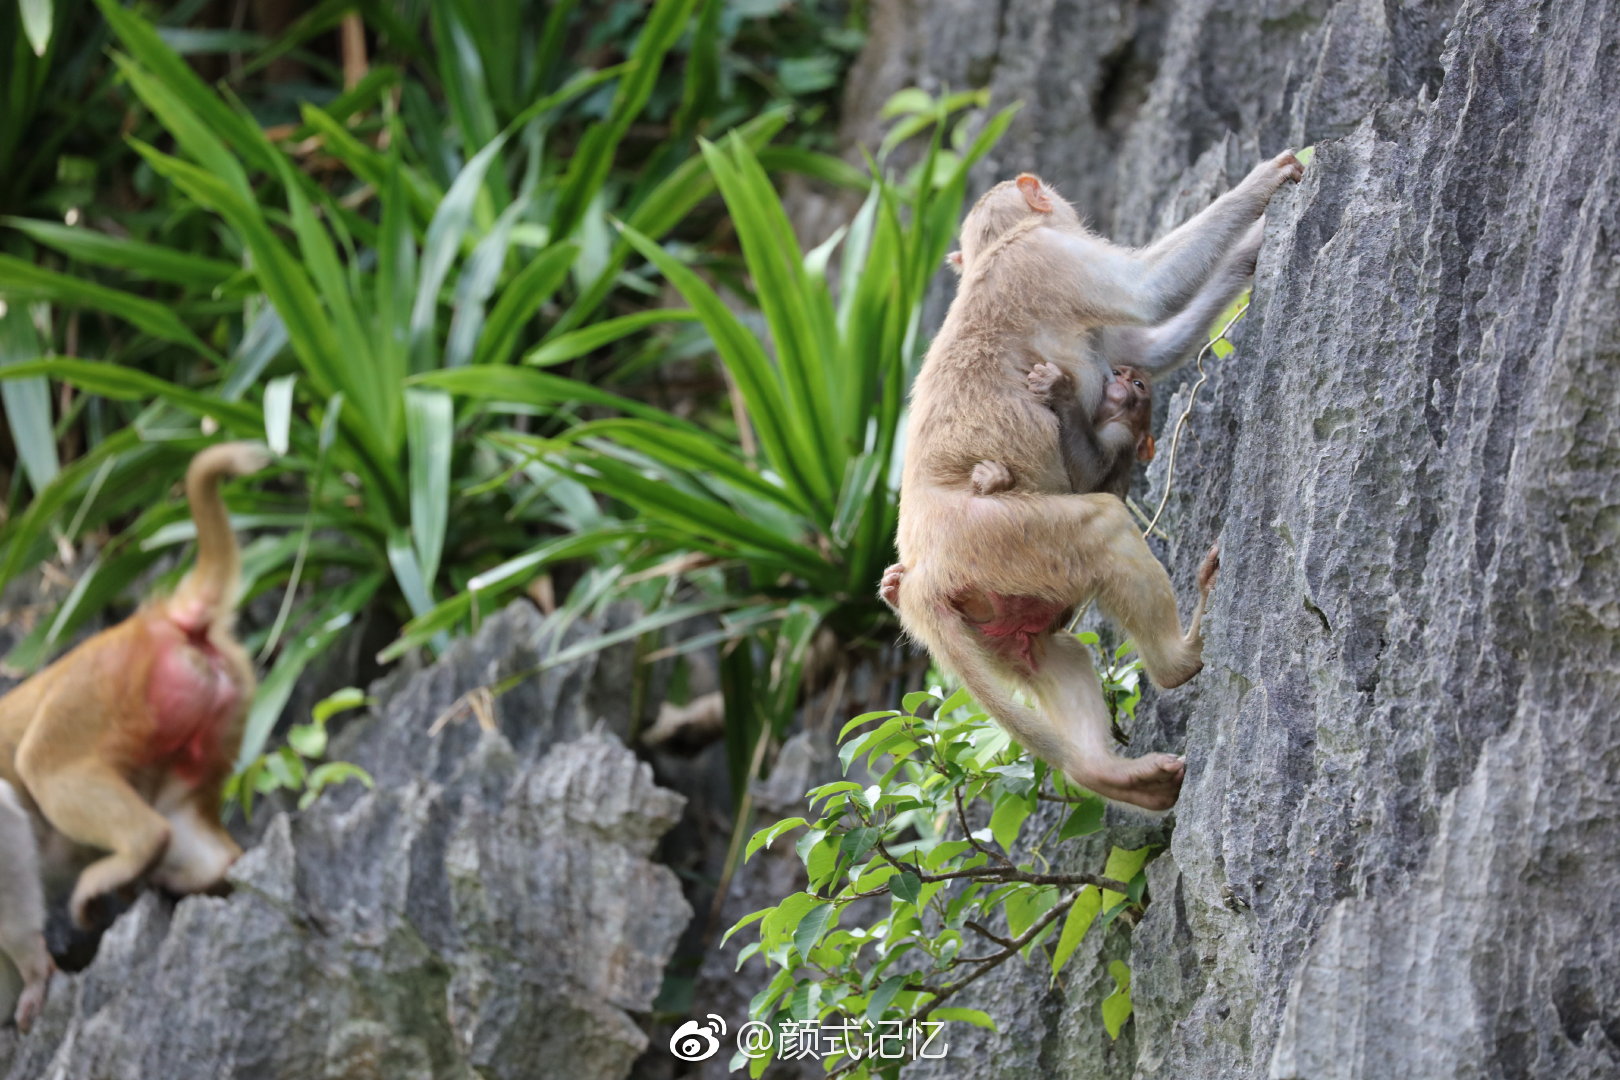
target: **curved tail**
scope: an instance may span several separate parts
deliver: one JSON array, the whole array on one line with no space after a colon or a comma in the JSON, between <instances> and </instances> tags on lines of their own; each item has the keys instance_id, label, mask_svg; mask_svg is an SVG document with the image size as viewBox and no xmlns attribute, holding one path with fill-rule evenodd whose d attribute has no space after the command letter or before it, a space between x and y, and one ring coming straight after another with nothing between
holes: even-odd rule
<instances>
[{"instance_id":1,"label":"curved tail","mask_svg":"<svg viewBox=\"0 0 1620 1080\"><path fill-rule=\"evenodd\" d=\"M907 628L927 647L931 654L958 677L980 705L1032 754L1065 771L1070 765L1071 752L1052 726L1034 710L1015 702L993 664L987 660L985 648L975 631L959 617L926 608L905 610ZM902 589L902 603L905 608L906 593ZM904 589L912 589L909 580Z\"/></svg>"},{"instance_id":2,"label":"curved tail","mask_svg":"<svg viewBox=\"0 0 1620 1080\"><path fill-rule=\"evenodd\" d=\"M256 473L273 460L268 448L253 442L234 442L213 445L195 455L187 471L186 490L196 530L198 552L196 566L180 585L172 605L191 613L190 618L204 624L234 608L240 572L240 553L218 488L223 477Z\"/></svg>"}]
</instances>

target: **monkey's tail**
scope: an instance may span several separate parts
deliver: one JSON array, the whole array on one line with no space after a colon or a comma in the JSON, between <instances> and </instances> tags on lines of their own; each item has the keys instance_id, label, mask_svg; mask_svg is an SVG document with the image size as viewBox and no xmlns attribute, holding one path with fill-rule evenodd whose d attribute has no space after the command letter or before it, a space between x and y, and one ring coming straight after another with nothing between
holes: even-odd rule
<instances>
[{"instance_id":1,"label":"monkey's tail","mask_svg":"<svg viewBox=\"0 0 1620 1080\"><path fill-rule=\"evenodd\" d=\"M991 664L986 661L984 647L974 631L959 617L931 610L911 613L920 617L909 620L918 639L959 678L980 705L1029 751L1054 766L1065 768L1070 764L1064 744L1038 712L1016 702Z\"/></svg>"},{"instance_id":2,"label":"monkey's tail","mask_svg":"<svg viewBox=\"0 0 1620 1080\"><path fill-rule=\"evenodd\" d=\"M251 442L234 442L213 445L197 454L189 466L186 479L186 491L196 529L198 552L196 566L182 583L174 600L205 610L218 617L234 607L240 572L240 552L218 489L223 477L253 474L270 463L272 457L267 447Z\"/></svg>"}]
</instances>

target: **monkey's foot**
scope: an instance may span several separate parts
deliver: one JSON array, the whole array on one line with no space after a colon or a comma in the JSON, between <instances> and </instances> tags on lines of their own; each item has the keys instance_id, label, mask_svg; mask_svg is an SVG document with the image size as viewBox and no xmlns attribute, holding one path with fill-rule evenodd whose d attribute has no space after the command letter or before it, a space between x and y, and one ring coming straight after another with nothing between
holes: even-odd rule
<instances>
[{"instance_id":1,"label":"monkey's foot","mask_svg":"<svg viewBox=\"0 0 1620 1080\"><path fill-rule=\"evenodd\" d=\"M1185 760L1171 754L1153 753L1137 758L1113 758L1102 768L1077 769L1072 778L1077 784L1110 800L1129 804L1153 811L1168 810L1176 804L1185 774Z\"/></svg>"},{"instance_id":2,"label":"monkey's foot","mask_svg":"<svg viewBox=\"0 0 1620 1080\"><path fill-rule=\"evenodd\" d=\"M1027 377L1029 389L1041 403L1049 406L1055 401L1067 398L1073 394L1073 381L1067 373L1053 364L1044 361L1034 365Z\"/></svg>"},{"instance_id":3,"label":"monkey's foot","mask_svg":"<svg viewBox=\"0 0 1620 1080\"><path fill-rule=\"evenodd\" d=\"M1001 462L987 461L980 461L974 467L971 474L972 491L975 496L985 496L997 494L1011 489L1014 485L1013 477L1007 466Z\"/></svg>"},{"instance_id":4,"label":"monkey's foot","mask_svg":"<svg viewBox=\"0 0 1620 1080\"><path fill-rule=\"evenodd\" d=\"M1211 548L1201 564L1197 573L1197 582L1199 590L1206 597L1214 586L1220 564L1220 551L1219 544L1215 543Z\"/></svg>"},{"instance_id":5,"label":"monkey's foot","mask_svg":"<svg viewBox=\"0 0 1620 1080\"><path fill-rule=\"evenodd\" d=\"M24 987L15 1009L14 1018L19 1031L25 1034L29 1031L43 1008L46 998L50 979L55 966L47 961L43 973L31 979Z\"/></svg>"},{"instance_id":6,"label":"monkey's foot","mask_svg":"<svg viewBox=\"0 0 1620 1080\"><path fill-rule=\"evenodd\" d=\"M896 563L885 569L880 580L878 592L880 599L892 609L898 609L899 590L906 568L904 564Z\"/></svg>"}]
</instances>

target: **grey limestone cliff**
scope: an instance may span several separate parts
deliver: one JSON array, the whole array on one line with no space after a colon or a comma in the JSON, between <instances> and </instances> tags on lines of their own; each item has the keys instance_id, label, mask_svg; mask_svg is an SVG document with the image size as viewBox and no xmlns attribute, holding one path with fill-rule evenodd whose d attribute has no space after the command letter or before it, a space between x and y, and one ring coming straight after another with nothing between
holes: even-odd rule
<instances>
[{"instance_id":1,"label":"grey limestone cliff","mask_svg":"<svg viewBox=\"0 0 1620 1080\"><path fill-rule=\"evenodd\" d=\"M682 798L653 784L650 771L615 736L629 716L628 650L610 651L544 672L495 700L488 729L464 711L434 733L434 721L468 691L536 667L550 628L523 603L490 619L475 638L457 643L440 663L376 687L377 707L335 742L330 756L368 768L376 789L333 791L304 813L277 815L233 871L234 891L228 898L192 897L174 905L150 893L114 923L87 970L55 979L45 1012L30 1036L0 1028L0 1077L147 1080L156 1077L231 1077L270 1080L439 1080L445 1078L623 1077L647 1042L641 1022L660 988L665 965L690 914L674 873L650 859L657 842L680 814ZM584 622L570 630L570 641L603 629Z\"/></svg>"},{"instance_id":2,"label":"grey limestone cliff","mask_svg":"<svg viewBox=\"0 0 1620 1080\"><path fill-rule=\"evenodd\" d=\"M1211 361L1179 451L1163 555L1185 597L1201 550L1218 537L1225 551L1201 677L1160 699L1136 746L1185 750L1191 764L1168 852L1149 869L1153 903L1128 944L1137 1013L1119 1044L1097 1033L1095 985L1049 991L1039 974L1006 970L980 997L1006 1023L938 1075L1313 1080L1620 1076L1620 187L1620 5L1609 0L1239 2L1235 0L878 2L872 47L851 87L863 117L900 85L990 85L996 104L1027 102L979 183L1033 168L1073 197L1106 234L1137 243L1190 214L1263 155L1311 143L1318 151L1304 181L1274 201L1250 312L1230 358ZM1190 375L1161 385L1161 418L1185 408ZM1146 497L1155 505L1165 482L1165 429Z\"/></svg>"}]
</instances>

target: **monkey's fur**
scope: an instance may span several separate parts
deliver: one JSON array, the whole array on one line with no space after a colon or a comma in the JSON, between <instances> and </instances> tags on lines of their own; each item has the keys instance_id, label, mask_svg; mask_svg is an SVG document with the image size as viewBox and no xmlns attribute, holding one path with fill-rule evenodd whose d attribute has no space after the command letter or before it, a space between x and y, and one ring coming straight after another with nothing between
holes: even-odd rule
<instances>
[{"instance_id":1,"label":"monkey's fur","mask_svg":"<svg viewBox=\"0 0 1620 1080\"><path fill-rule=\"evenodd\" d=\"M1030 174L996 186L978 201L961 228L962 284L913 388L899 517L898 561L907 568L898 606L903 627L960 677L977 699L1024 745L1084 788L1149 809L1169 808L1179 793L1185 763L1166 753L1125 760L1114 755L1105 703L1087 649L1062 629L1075 607L1092 599L1134 639L1149 676L1161 687L1178 686L1201 669L1201 617L1218 566L1213 549L1199 572L1199 600L1184 634L1167 574L1146 546L1119 497L1095 491L1106 477L1106 457L1091 428L1112 369L1124 363L1154 373L1178 363L1252 270L1261 214L1276 189L1302 172L1291 152L1256 167L1237 187L1159 242L1139 251L1120 248L1085 229L1070 205ZM1070 447L1055 414L1029 389L1029 373L1044 360L1073 380L1080 431ZM987 461L1007 468L1012 488L989 496L974 493L974 470ZM1006 687L1010 683L1030 691L1037 707L1018 705Z\"/></svg>"},{"instance_id":2,"label":"monkey's fur","mask_svg":"<svg viewBox=\"0 0 1620 1080\"><path fill-rule=\"evenodd\" d=\"M241 851L219 822L222 788L234 763L255 681L249 657L232 636L241 560L218 489L223 476L253 473L269 462L268 452L252 443L214 445L196 455L187 472L186 489L197 531L197 564L172 596L150 601L128 619L90 638L0 698L0 877L0 950L20 972L23 984L16 1017L25 1026L38 1008L51 970L40 935L44 924L37 838L49 838L48 852L82 866L69 907L76 924L89 926L91 906L101 897L130 888L145 875L165 889L182 894L216 889Z\"/></svg>"}]
</instances>

